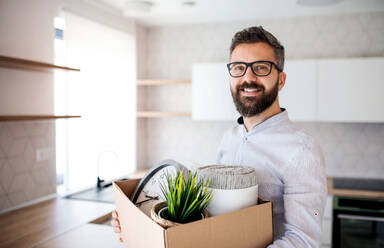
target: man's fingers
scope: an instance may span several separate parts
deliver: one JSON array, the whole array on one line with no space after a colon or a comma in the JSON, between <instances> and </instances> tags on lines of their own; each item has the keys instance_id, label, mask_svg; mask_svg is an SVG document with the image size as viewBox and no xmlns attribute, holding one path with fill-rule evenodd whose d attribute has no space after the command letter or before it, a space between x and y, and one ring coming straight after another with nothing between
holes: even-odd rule
<instances>
[{"instance_id":1,"label":"man's fingers","mask_svg":"<svg viewBox=\"0 0 384 248\"><path fill-rule=\"evenodd\" d=\"M111 225L114 227L120 228L120 224L118 220L111 220Z\"/></svg>"},{"instance_id":2,"label":"man's fingers","mask_svg":"<svg viewBox=\"0 0 384 248\"><path fill-rule=\"evenodd\" d=\"M120 236L119 238L120 242L123 242L123 238Z\"/></svg>"},{"instance_id":3,"label":"man's fingers","mask_svg":"<svg viewBox=\"0 0 384 248\"><path fill-rule=\"evenodd\" d=\"M112 213L112 217L116 219L118 218L118 214L116 210L115 209Z\"/></svg>"},{"instance_id":4,"label":"man's fingers","mask_svg":"<svg viewBox=\"0 0 384 248\"><path fill-rule=\"evenodd\" d=\"M114 232L117 233L121 233L121 229L118 227L114 227Z\"/></svg>"},{"instance_id":5,"label":"man's fingers","mask_svg":"<svg viewBox=\"0 0 384 248\"><path fill-rule=\"evenodd\" d=\"M112 226L116 227L120 227L120 225L119 220L115 219L112 219L110 222Z\"/></svg>"}]
</instances>

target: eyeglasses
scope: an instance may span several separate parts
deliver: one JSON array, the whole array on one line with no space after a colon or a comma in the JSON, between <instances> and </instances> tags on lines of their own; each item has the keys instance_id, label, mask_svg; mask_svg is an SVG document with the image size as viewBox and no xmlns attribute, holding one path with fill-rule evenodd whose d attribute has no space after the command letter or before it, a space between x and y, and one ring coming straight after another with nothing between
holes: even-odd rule
<instances>
[{"instance_id":1,"label":"eyeglasses","mask_svg":"<svg viewBox=\"0 0 384 248\"><path fill-rule=\"evenodd\" d=\"M267 76L271 73L272 69L272 65L274 65L279 72L283 72L282 71L274 62L270 61L255 61L250 63L242 62L234 62L227 64L227 66L229 73L232 77L240 77L244 76L246 72L248 67L251 67L252 71L256 76L260 76L262 77Z\"/></svg>"}]
</instances>

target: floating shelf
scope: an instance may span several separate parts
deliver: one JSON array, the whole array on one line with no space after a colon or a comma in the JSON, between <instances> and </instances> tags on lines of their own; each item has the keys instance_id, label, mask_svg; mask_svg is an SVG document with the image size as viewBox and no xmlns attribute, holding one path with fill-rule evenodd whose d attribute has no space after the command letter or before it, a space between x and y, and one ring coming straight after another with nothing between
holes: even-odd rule
<instances>
[{"instance_id":1,"label":"floating shelf","mask_svg":"<svg viewBox=\"0 0 384 248\"><path fill-rule=\"evenodd\" d=\"M81 70L80 69L61 66L56 65L43 62L30 60L19 58L0 55L0 67L14 68L27 70L42 71L51 71L57 69L69 71L75 71L79 72Z\"/></svg>"},{"instance_id":2,"label":"floating shelf","mask_svg":"<svg viewBox=\"0 0 384 248\"><path fill-rule=\"evenodd\" d=\"M0 116L0 122L9 121L19 121L38 120L57 119L79 118L82 116L73 115L69 116L45 115L6 115L4 116Z\"/></svg>"},{"instance_id":3,"label":"floating shelf","mask_svg":"<svg viewBox=\"0 0 384 248\"><path fill-rule=\"evenodd\" d=\"M173 117L191 117L192 115L191 113L175 112L169 112L151 111L141 111L137 112L137 117L140 118L156 118Z\"/></svg>"},{"instance_id":4,"label":"floating shelf","mask_svg":"<svg viewBox=\"0 0 384 248\"><path fill-rule=\"evenodd\" d=\"M180 84L191 84L191 80L164 80L150 79L146 79L144 80L137 80L137 85L140 86L159 86L163 85Z\"/></svg>"}]
</instances>

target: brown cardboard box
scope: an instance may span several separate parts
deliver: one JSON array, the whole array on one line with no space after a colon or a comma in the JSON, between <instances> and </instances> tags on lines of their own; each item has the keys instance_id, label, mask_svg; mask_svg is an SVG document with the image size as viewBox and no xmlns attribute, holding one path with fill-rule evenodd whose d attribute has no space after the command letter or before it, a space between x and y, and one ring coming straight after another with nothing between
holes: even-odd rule
<instances>
[{"instance_id":1,"label":"brown cardboard box","mask_svg":"<svg viewBox=\"0 0 384 248\"><path fill-rule=\"evenodd\" d=\"M119 217L122 233L121 235L127 248L212 248L216 247L225 248L264 248L273 241L272 220L272 206L271 202L263 202L254 206L229 213L165 229L153 221L132 203L129 199L140 179L118 181L113 183L116 207Z\"/></svg>"}]
</instances>

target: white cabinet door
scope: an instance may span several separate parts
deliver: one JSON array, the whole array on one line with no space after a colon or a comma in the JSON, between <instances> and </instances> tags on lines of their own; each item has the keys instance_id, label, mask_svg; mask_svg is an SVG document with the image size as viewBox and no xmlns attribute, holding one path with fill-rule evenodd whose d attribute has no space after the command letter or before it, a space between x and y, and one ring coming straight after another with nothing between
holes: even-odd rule
<instances>
[{"instance_id":1,"label":"white cabinet door","mask_svg":"<svg viewBox=\"0 0 384 248\"><path fill-rule=\"evenodd\" d=\"M319 60L318 93L318 119L321 121L360 122L384 122L384 112L382 109L384 102L383 91L384 93L384 80L382 75L384 67L384 58L356 58L352 59L343 59Z\"/></svg>"},{"instance_id":2,"label":"white cabinet door","mask_svg":"<svg viewBox=\"0 0 384 248\"><path fill-rule=\"evenodd\" d=\"M236 110L234 105L230 91L230 81L228 72L226 67L226 63L199 63L193 65L192 80L192 118L195 120L229 120L233 121L240 116Z\"/></svg>"},{"instance_id":3,"label":"white cabinet door","mask_svg":"<svg viewBox=\"0 0 384 248\"><path fill-rule=\"evenodd\" d=\"M279 93L279 100L280 106L287 109L290 119L296 121L312 121L316 120L317 102L317 60L286 60L285 71L287 75L285 86Z\"/></svg>"}]
</instances>

